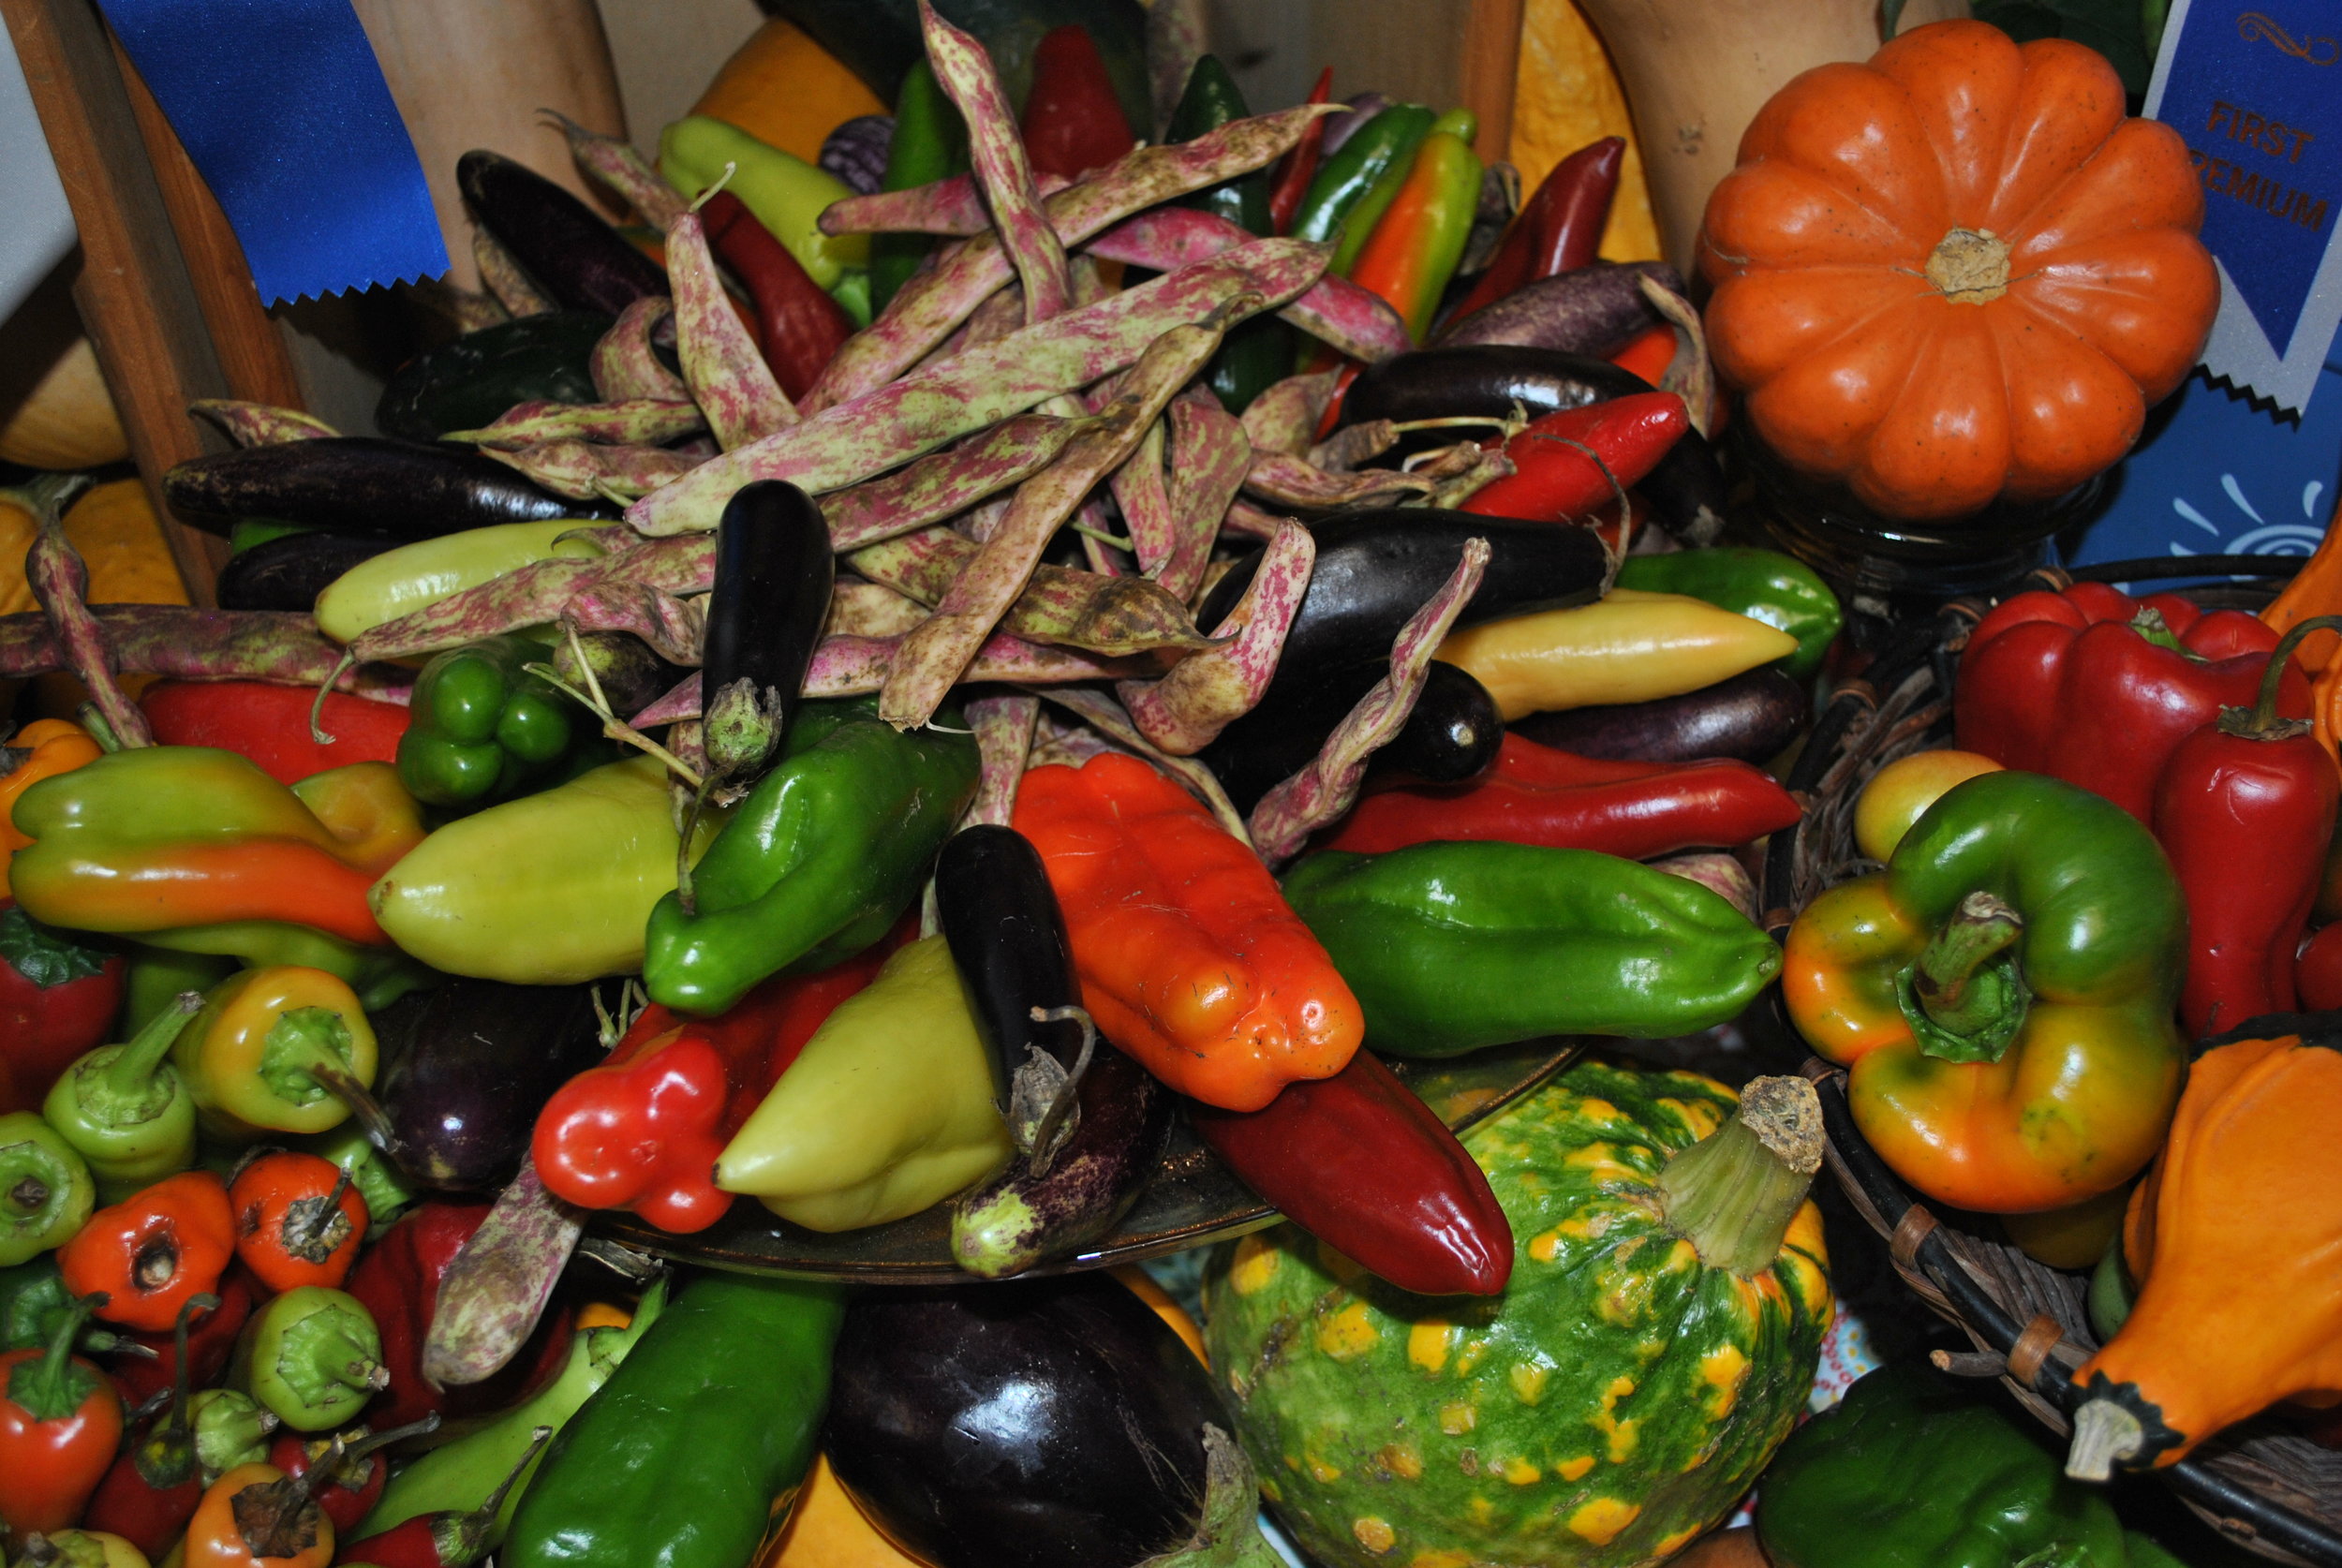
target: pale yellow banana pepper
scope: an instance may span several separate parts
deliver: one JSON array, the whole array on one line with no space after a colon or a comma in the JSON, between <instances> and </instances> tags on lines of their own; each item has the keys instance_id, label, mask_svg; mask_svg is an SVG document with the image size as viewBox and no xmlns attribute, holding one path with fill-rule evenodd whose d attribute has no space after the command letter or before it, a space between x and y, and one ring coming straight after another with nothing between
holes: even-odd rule
<instances>
[{"instance_id":1,"label":"pale yellow banana pepper","mask_svg":"<svg viewBox=\"0 0 2342 1568\"><path fill-rule=\"evenodd\" d=\"M1435 658L1465 670L1488 688L1506 722L1532 713L1647 701L1690 693L1794 653L1796 638L1760 622L1686 596L1614 588L1593 604L1507 618L1450 634Z\"/></svg>"},{"instance_id":2,"label":"pale yellow banana pepper","mask_svg":"<svg viewBox=\"0 0 2342 1568\"><path fill-rule=\"evenodd\" d=\"M923 1211L1005 1165L1014 1149L995 1102L990 1064L967 996L941 936L910 944L892 957L869 986L834 1011L719 1158L715 1176L720 1190L754 1195L777 1215L811 1230L836 1232L883 1223Z\"/></svg>"}]
</instances>

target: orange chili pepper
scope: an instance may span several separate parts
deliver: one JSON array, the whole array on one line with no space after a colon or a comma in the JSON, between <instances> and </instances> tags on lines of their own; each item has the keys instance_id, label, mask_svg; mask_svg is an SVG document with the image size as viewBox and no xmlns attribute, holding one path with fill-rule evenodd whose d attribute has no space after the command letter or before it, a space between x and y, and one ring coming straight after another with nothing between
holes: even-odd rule
<instances>
[{"instance_id":1,"label":"orange chili pepper","mask_svg":"<svg viewBox=\"0 0 2342 1568\"><path fill-rule=\"evenodd\" d=\"M163 1179L120 1204L97 1211L56 1254L67 1290L78 1297L102 1292L107 1298L95 1314L108 1323L156 1333L170 1331L187 1297L215 1291L234 1251L235 1231L227 1189L216 1174L197 1169Z\"/></svg>"},{"instance_id":2,"label":"orange chili pepper","mask_svg":"<svg viewBox=\"0 0 2342 1568\"><path fill-rule=\"evenodd\" d=\"M5 751L23 753L12 770L0 775L0 896L7 895L7 857L32 842L31 836L16 830L11 817L17 798L34 783L85 764L102 754L101 748L80 726L59 719L38 719L22 727L7 740Z\"/></svg>"},{"instance_id":3,"label":"orange chili pepper","mask_svg":"<svg viewBox=\"0 0 2342 1568\"><path fill-rule=\"evenodd\" d=\"M281 1293L304 1285L341 1287L364 1239L369 1216L364 1199L352 1189L348 1173L328 1160L304 1152L277 1151L246 1163L228 1191L236 1225L236 1254L271 1291Z\"/></svg>"},{"instance_id":4,"label":"orange chili pepper","mask_svg":"<svg viewBox=\"0 0 2342 1568\"><path fill-rule=\"evenodd\" d=\"M335 1552L333 1523L311 1498L307 1487L272 1464L253 1463L237 1466L223 1473L202 1496L183 1542L182 1568L327 1568ZM257 1491L262 1496L245 1501L243 1518L239 1519L238 1496ZM305 1474L324 1476L338 1467L319 1464Z\"/></svg>"},{"instance_id":5,"label":"orange chili pepper","mask_svg":"<svg viewBox=\"0 0 2342 1568\"><path fill-rule=\"evenodd\" d=\"M1030 770L1021 783L1013 824L1038 848L1063 910L1086 1006L1104 1033L1175 1090L1236 1112L1263 1108L1290 1081L1330 1077L1346 1066L1363 1037L1362 1011L1324 948L1288 906L1264 864L1178 786L1135 758L1107 753L1077 769L1055 765Z\"/></svg>"},{"instance_id":6,"label":"orange chili pepper","mask_svg":"<svg viewBox=\"0 0 2342 1568\"><path fill-rule=\"evenodd\" d=\"M1462 137L1437 129L1425 139L1400 191L1379 221L1350 271L1351 281L1383 298L1401 315L1412 339L1419 343L1430 326L1442 293L1460 262L1476 209L1482 172L1479 161Z\"/></svg>"}]
</instances>

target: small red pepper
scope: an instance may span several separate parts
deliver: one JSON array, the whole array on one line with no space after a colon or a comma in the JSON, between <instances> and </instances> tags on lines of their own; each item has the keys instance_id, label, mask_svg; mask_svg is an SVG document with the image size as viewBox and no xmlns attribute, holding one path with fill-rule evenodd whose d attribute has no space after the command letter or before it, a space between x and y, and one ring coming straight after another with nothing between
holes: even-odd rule
<instances>
[{"instance_id":1,"label":"small red pepper","mask_svg":"<svg viewBox=\"0 0 2342 1568\"><path fill-rule=\"evenodd\" d=\"M2059 592L2036 591L2015 595L1994 609L1974 628L1961 660L1954 697L1955 746L1986 755L2008 768L2045 774L2093 791L2151 824L2157 784L2172 754L2187 736L2228 706L2253 706L2277 633L2242 611L2206 611L2173 594L2134 599L2105 584L2084 582ZM2308 682L2290 661L2281 675L2275 711L2283 717L2306 717L2311 707Z\"/></svg>"},{"instance_id":2,"label":"small red pepper","mask_svg":"<svg viewBox=\"0 0 2342 1568\"><path fill-rule=\"evenodd\" d=\"M67 1289L79 1297L100 1292L108 1298L96 1314L108 1323L156 1332L171 1329L185 1302L200 1294L215 1294L234 1252L235 1227L224 1182L213 1172L196 1169L167 1177L117 1205L97 1211L56 1254Z\"/></svg>"},{"instance_id":3,"label":"small red pepper","mask_svg":"<svg viewBox=\"0 0 2342 1568\"><path fill-rule=\"evenodd\" d=\"M348 1173L332 1161L309 1153L279 1150L255 1158L239 1171L228 1192L236 1223L238 1258L273 1292L281 1293L304 1284L340 1288L356 1259L370 1220L364 1199L352 1189Z\"/></svg>"},{"instance_id":4,"label":"small red pepper","mask_svg":"<svg viewBox=\"0 0 2342 1568\"><path fill-rule=\"evenodd\" d=\"M158 745L221 747L247 758L279 782L289 785L326 770L363 762L395 762L398 743L408 725L408 708L334 691L325 694L321 721L334 742L322 745L314 739L310 719L315 689L250 681L196 682L163 681L148 688L140 700Z\"/></svg>"},{"instance_id":5,"label":"small red pepper","mask_svg":"<svg viewBox=\"0 0 2342 1568\"><path fill-rule=\"evenodd\" d=\"M1459 319L1551 273L1534 270L1547 263L1555 248L1561 248L1570 269L1593 260L1617 185L1625 144L1623 138L1609 136L1559 161L1515 217L1486 269L1451 315Z\"/></svg>"},{"instance_id":6,"label":"small red pepper","mask_svg":"<svg viewBox=\"0 0 2342 1568\"><path fill-rule=\"evenodd\" d=\"M1610 357L1610 362L1636 375L1646 382L1657 385L1674 360L1678 346L1676 329L1669 323L1661 323L1646 329Z\"/></svg>"},{"instance_id":7,"label":"small red pepper","mask_svg":"<svg viewBox=\"0 0 2342 1568\"><path fill-rule=\"evenodd\" d=\"M1125 156L1136 141L1100 52L1086 27L1074 22L1051 29L1037 42L1031 59L1031 82L1020 122L1021 135L1032 170L1071 180Z\"/></svg>"},{"instance_id":8,"label":"small red pepper","mask_svg":"<svg viewBox=\"0 0 2342 1568\"><path fill-rule=\"evenodd\" d=\"M0 1519L16 1534L54 1531L75 1525L112 1461L125 1426L122 1404L111 1384L97 1369L71 1354L93 1304L85 1297L62 1318L49 1346L0 1354Z\"/></svg>"},{"instance_id":9,"label":"small red pepper","mask_svg":"<svg viewBox=\"0 0 2342 1568\"><path fill-rule=\"evenodd\" d=\"M314 1466L323 1463L329 1472L315 1486L310 1496L334 1527L337 1536L356 1528L378 1501L387 1483L390 1468L382 1454L393 1443L434 1431L440 1423L436 1413L399 1427L370 1429L366 1425L326 1436L289 1431L280 1432L271 1445L265 1462L298 1481Z\"/></svg>"},{"instance_id":10,"label":"small red pepper","mask_svg":"<svg viewBox=\"0 0 2342 1568\"><path fill-rule=\"evenodd\" d=\"M502 1368L483 1382L438 1389L423 1377L421 1359L443 1279L456 1255L489 1215L491 1205L485 1200L433 1198L415 1206L364 1250L342 1287L373 1316L380 1342L379 1362L390 1375L386 1388L368 1410L369 1420L384 1427L404 1427L435 1413L452 1419L506 1409L556 1373L571 1353L571 1310L564 1305L545 1312L526 1345Z\"/></svg>"},{"instance_id":11,"label":"small red pepper","mask_svg":"<svg viewBox=\"0 0 2342 1568\"><path fill-rule=\"evenodd\" d=\"M761 350L784 392L793 400L802 398L854 329L842 308L815 283L785 247L732 192L722 191L706 200L700 213L712 253L748 291L754 305L754 324Z\"/></svg>"},{"instance_id":12,"label":"small red pepper","mask_svg":"<svg viewBox=\"0 0 2342 1568\"><path fill-rule=\"evenodd\" d=\"M1437 1116L1372 1054L1361 1050L1334 1077L1292 1082L1262 1110L1238 1114L1190 1102L1188 1111L1200 1138L1256 1192L1310 1234L1375 1275L1404 1290L1429 1295L1501 1294L1509 1278L1514 1253L1510 1225L1479 1167Z\"/></svg>"},{"instance_id":13,"label":"small red pepper","mask_svg":"<svg viewBox=\"0 0 2342 1568\"><path fill-rule=\"evenodd\" d=\"M2305 1011L2342 1011L2342 924L2330 924L2317 930L2301 948L2296 961L2295 979L2300 1004Z\"/></svg>"},{"instance_id":14,"label":"small red pepper","mask_svg":"<svg viewBox=\"0 0 2342 1568\"><path fill-rule=\"evenodd\" d=\"M125 988L126 960L119 953L104 953L81 946L65 934L34 922L11 900L0 897L0 1114L40 1110L51 1086L78 1058L106 1042Z\"/></svg>"},{"instance_id":15,"label":"small red pepper","mask_svg":"<svg viewBox=\"0 0 2342 1568\"><path fill-rule=\"evenodd\" d=\"M151 1559L159 1557L181 1532L199 1503L206 1483L200 1461L192 1384L184 1374L176 1379L167 1412L117 1457L94 1492L84 1515L83 1528L121 1535ZM199 1294L184 1306L174 1331L180 1367L189 1366L186 1345L191 1319L217 1310L219 1297Z\"/></svg>"},{"instance_id":16,"label":"small red pepper","mask_svg":"<svg viewBox=\"0 0 2342 1568\"><path fill-rule=\"evenodd\" d=\"M191 1390L215 1385L228 1367L237 1339L260 1297L250 1273L240 1265L231 1265L214 1290L219 1305L193 1320L184 1350ZM175 1385L182 1354L174 1326L173 1332L127 1334L127 1339L155 1353L150 1356L123 1357L114 1361L111 1375L126 1400L137 1407Z\"/></svg>"},{"instance_id":17,"label":"small red pepper","mask_svg":"<svg viewBox=\"0 0 2342 1568\"><path fill-rule=\"evenodd\" d=\"M1642 860L1694 848L1732 848L1789 826L1801 816L1798 801L1765 773L1742 762L1722 760L1672 763L1596 760L1550 747L1508 732L1494 763L1479 779L1457 786L1404 784L1370 792L1321 848L1371 854L1438 840L1496 840L1546 847L1587 850Z\"/></svg>"},{"instance_id":18,"label":"small red pepper","mask_svg":"<svg viewBox=\"0 0 2342 1568\"><path fill-rule=\"evenodd\" d=\"M1312 120L1299 140L1277 166L1271 184L1270 204L1271 234L1288 234L1294 218L1318 169L1328 115ZM1312 105L1329 102L1333 72L1330 66L1324 68L1306 101Z\"/></svg>"},{"instance_id":19,"label":"small red pepper","mask_svg":"<svg viewBox=\"0 0 2342 1568\"><path fill-rule=\"evenodd\" d=\"M2342 779L2303 719L2280 720L2275 713L2279 682L2299 642L2315 630L2342 629L2342 616L2306 619L2289 629L2272 655L2253 708L2231 707L2182 740L2160 773L2152 824L2178 876L2188 904L2188 969L2179 1004L2182 1022L2196 1038L2225 1030L2262 1014L2296 1011L2296 957L2322 877L2324 851L2335 831Z\"/></svg>"},{"instance_id":20,"label":"small red pepper","mask_svg":"<svg viewBox=\"0 0 2342 1568\"><path fill-rule=\"evenodd\" d=\"M1586 516L1651 472L1691 426L1684 400L1673 392L1651 392L1635 393L1543 415L1504 444L1516 472L1490 482L1462 503L1461 510L1478 515L1550 522Z\"/></svg>"},{"instance_id":21,"label":"small red pepper","mask_svg":"<svg viewBox=\"0 0 2342 1568\"><path fill-rule=\"evenodd\" d=\"M532 1144L533 1163L549 1192L585 1208L627 1208L672 1234L694 1234L719 1220L734 1198L713 1185L715 1160L832 1011L868 984L910 928L899 925L887 939L826 971L809 976L776 976L762 983L727 1012L712 1019L691 1019L656 1004L646 1009L604 1062L580 1073L556 1092L539 1117Z\"/></svg>"}]
</instances>

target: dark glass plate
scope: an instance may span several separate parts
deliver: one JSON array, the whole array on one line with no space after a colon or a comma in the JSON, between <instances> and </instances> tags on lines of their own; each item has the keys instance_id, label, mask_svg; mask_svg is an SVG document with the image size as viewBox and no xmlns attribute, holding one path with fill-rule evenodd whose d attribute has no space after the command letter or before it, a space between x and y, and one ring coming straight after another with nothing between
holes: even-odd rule
<instances>
[{"instance_id":1,"label":"dark glass plate","mask_svg":"<svg viewBox=\"0 0 2342 1568\"><path fill-rule=\"evenodd\" d=\"M684 1263L756 1274L882 1284L948 1284L971 1280L950 1261L948 1204L889 1224L834 1234L813 1232L781 1220L750 1199L741 1199L717 1225L692 1235L672 1235L625 1215L604 1219L596 1229L633 1247ZM1087 1250L1043 1265L1033 1274L1063 1273L1135 1262L1263 1229L1280 1218L1202 1146L1182 1116L1176 1120L1164 1161L1131 1211L1112 1233ZM1579 1040L1545 1039L1439 1060L1391 1059L1390 1067L1458 1132L1475 1125L1543 1083L1585 1048Z\"/></svg>"}]
</instances>

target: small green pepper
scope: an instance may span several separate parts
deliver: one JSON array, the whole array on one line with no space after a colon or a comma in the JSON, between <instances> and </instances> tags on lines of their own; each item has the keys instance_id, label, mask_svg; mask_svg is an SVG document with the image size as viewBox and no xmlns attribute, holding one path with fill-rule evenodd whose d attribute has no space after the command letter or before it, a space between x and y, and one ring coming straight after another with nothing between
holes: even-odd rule
<instances>
[{"instance_id":1,"label":"small green pepper","mask_svg":"<svg viewBox=\"0 0 2342 1568\"><path fill-rule=\"evenodd\" d=\"M1323 243L1355 229L1359 247L1401 181L1417 146L1429 133L1436 118L1428 106L1401 103L1387 107L1353 134L1336 153L1325 158L1296 214L1290 233L1293 237ZM1381 206L1363 212L1359 204L1395 170Z\"/></svg>"},{"instance_id":2,"label":"small green pepper","mask_svg":"<svg viewBox=\"0 0 2342 1568\"><path fill-rule=\"evenodd\" d=\"M965 122L937 81L931 67L923 56L907 70L895 107L895 127L880 188L885 191L904 190L939 181L969 168ZM934 236L910 233L889 233L872 236L869 288L872 309L882 309L937 243Z\"/></svg>"},{"instance_id":3,"label":"small green pepper","mask_svg":"<svg viewBox=\"0 0 2342 1568\"><path fill-rule=\"evenodd\" d=\"M523 640L507 635L437 654L424 667L412 692L410 724L399 741L396 761L401 780L419 801L444 807L473 807L520 793L532 782L545 778L580 738L566 697L522 667L541 653Z\"/></svg>"},{"instance_id":4,"label":"small green pepper","mask_svg":"<svg viewBox=\"0 0 2342 1568\"><path fill-rule=\"evenodd\" d=\"M293 1139L293 1147L324 1159L349 1175L352 1188L366 1204L369 1237L377 1236L417 1200L417 1192L354 1119L324 1132Z\"/></svg>"},{"instance_id":5,"label":"small green pepper","mask_svg":"<svg viewBox=\"0 0 2342 1568\"><path fill-rule=\"evenodd\" d=\"M363 1304L347 1293L320 1286L300 1286L270 1299L254 1315L239 1338L229 1377L230 1385L249 1394L288 1426L302 1431L328 1430L348 1423L389 1382L377 1324Z\"/></svg>"},{"instance_id":6,"label":"small green pepper","mask_svg":"<svg viewBox=\"0 0 2342 1568\"><path fill-rule=\"evenodd\" d=\"M209 953L185 952L140 943L130 946L120 1029L125 1035L135 1036L150 1022L173 1005L177 997L185 992L206 992L240 967L233 957Z\"/></svg>"},{"instance_id":7,"label":"small green pepper","mask_svg":"<svg viewBox=\"0 0 2342 1568\"><path fill-rule=\"evenodd\" d=\"M0 1267L13 1266L65 1244L82 1228L96 1207L96 1186L86 1163L67 1141L38 1116L29 1111L0 1116Z\"/></svg>"},{"instance_id":8,"label":"small green pepper","mask_svg":"<svg viewBox=\"0 0 2342 1568\"><path fill-rule=\"evenodd\" d=\"M818 285L834 295L848 273L865 270L868 263L868 236L862 234L825 235L818 226L821 212L853 193L835 175L719 120L694 114L669 124L660 135L659 167L662 177L691 200L723 176L727 163L736 166L726 186L786 248Z\"/></svg>"},{"instance_id":9,"label":"small green pepper","mask_svg":"<svg viewBox=\"0 0 2342 1568\"><path fill-rule=\"evenodd\" d=\"M99 1201L115 1204L154 1181L193 1166L196 1153L196 1116L192 1099L167 1058L185 1022L204 1006L201 996L189 991L175 998L171 1006L155 1016L129 1043L98 1047L77 1059L53 1084L44 1102L42 1117L83 1156L97 1185Z\"/></svg>"},{"instance_id":10,"label":"small green pepper","mask_svg":"<svg viewBox=\"0 0 2342 1568\"><path fill-rule=\"evenodd\" d=\"M265 1462L278 1419L246 1394L222 1387L195 1391L188 1398L195 1457L203 1484L207 1487L221 1474L240 1465Z\"/></svg>"},{"instance_id":11,"label":"small green pepper","mask_svg":"<svg viewBox=\"0 0 2342 1568\"><path fill-rule=\"evenodd\" d=\"M1617 574L1616 586L1641 591L1669 593L1694 598L1777 628L1797 639L1797 650L1777 665L1795 679L1807 679L1817 671L1843 625L1843 613L1835 594L1810 567L1787 555L1765 549L1718 547L1627 557Z\"/></svg>"}]
</instances>

